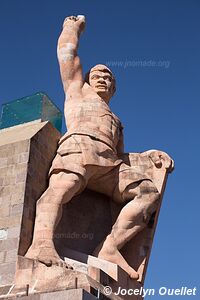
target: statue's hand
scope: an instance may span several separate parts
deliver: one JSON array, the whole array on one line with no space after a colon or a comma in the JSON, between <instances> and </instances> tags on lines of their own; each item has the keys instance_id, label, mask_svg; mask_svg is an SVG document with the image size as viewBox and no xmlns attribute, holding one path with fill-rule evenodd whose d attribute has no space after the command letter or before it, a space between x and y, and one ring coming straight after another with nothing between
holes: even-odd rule
<instances>
[{"instance_id":1,"label":"statue's hand","mask_svg":"<svg viewBox=\"0 0 200 300\"><path fill-rule=\"evenodd\" d=\"M66 18L65 19L63 24L63 28L65 26L73 27L78 30L79 35L80 34L84 31L85 25L85 16L83 15L79 15L77 16L70 16Z\"/></svg>"},{"instance_id":2,"label":"statue's hand","mask_svg":"<svg viewBox=\"0 0 200 300\"><path fill-rule=\"evenodd\" d=\"M150 158L157 168L161 168L163 166L169 171L167 172L172 172L174 168L174 162L167 153L157 150L152 150L149 154L149 158Z\"/></svg>"}]
</instances>

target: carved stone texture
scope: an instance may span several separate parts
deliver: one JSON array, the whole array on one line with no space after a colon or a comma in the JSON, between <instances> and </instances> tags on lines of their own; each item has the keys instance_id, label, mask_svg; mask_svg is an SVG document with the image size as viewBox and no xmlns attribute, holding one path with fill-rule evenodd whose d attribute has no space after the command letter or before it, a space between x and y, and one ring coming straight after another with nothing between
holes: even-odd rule
<instances>
[{"instance_id":1,"label":"carved stone texture","mask_svg":"<svg viewBox=\"0 0 200 300\"><path fill-rule=\"evenodd\" d=\"M32 239L32 235L35 216L35 203L39 196L45 189L47 185L47 178L49 167L54 156L60 134L47 122L40 123L32 122L6 129L0 130L0 285L13 283L16 268L17 254L24 255L30 245Z\"/></svg>"},{"instance_id":2,"label":"carved stone texture","mask_svg":"<svg viewBox=\"0 0 200 300\"><path fill-rule=\"evenodd\" d=\"M68 132L60 139L58 148L49 173L50 178L48 188L41 196L37 203L33 242L26 254L27 258L38 260L48 266L55 265L66 266L54 242L55 232L63 213L63 204L69 203L75 195L79 195L87 188L95 192L101 193L112 199L116 203L121 206L114 223L109 223L110 227L102 240L99 239L100 235L104 236L105 230L95 232L94 242L89 244L94 256L119 265L134 280L141 278L142 271L138 272L147 251L147 245L135 249L138 257L134 263L135 268L127 261L120 251L147 226L160 206L161 200L161 195L158 184L158 178L154 180L154 168L161 168L165 171L171 171L173 167L173 161L166 153L156 150L149 150L140 155L132 154L124 156L123 141L123 127L119 119L110 109L109 102L116 89L115 78L110 69L104 65L96 65L83 78L81 63L77 54L79 38L85 26L85 16L72 16L65 19L62 32L58 40L58 57L63 85L66 96L64 112ZM84 234L90 225L88 221L89 209L85 216L85 220L81 222L81 236L84 240ZM77 238L76 234L80 235L79 229L68 243L73 247ZM67 228L73 227L73 224L67 223ZM94 224L101 214L97 213ZM103 209L98 210L103 216ZM93 247L98 239L99 244ZM88 247L86 241L84 250ZM77 204L77 211L81 205ZM57 232L57 241L60 237ZM108 217L106 222L110 222Z\"/></svg>"}]
</instances>

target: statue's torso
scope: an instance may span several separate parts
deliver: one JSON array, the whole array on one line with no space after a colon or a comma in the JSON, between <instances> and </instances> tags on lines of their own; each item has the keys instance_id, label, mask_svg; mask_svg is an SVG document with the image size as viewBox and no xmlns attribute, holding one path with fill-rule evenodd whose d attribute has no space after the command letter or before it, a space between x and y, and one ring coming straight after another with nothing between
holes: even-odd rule
<instances>
[{"instance_id":1,"label":"statue's torso","mask_svg":"<svg viewBox=\"0 0 200 300\"><path fill-rule=\"evenodd\" d=\"M122 128L119 118L112 113L108 105L102 100L98 97L91 97L91 94L82 98L77 99L73 98L67 100L65 107L65 115L66 123L68 130L64 137L69 136L73 134L81 134L88 135L109 145L112 149L116 149L117 144L119 140L120 131Z\"/></svg>"}]
</instances>

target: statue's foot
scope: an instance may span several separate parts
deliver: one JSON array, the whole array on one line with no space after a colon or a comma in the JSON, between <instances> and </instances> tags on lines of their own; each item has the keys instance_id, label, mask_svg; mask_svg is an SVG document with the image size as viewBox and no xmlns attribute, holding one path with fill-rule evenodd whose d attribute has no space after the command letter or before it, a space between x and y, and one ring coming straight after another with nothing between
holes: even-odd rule
<instances>
[{"instance_id":1,"label":"statue's foot","mask_svg":"<svg viewBox=\"0 0 200 300\"><path fill-rule=\"evenodd\" d=\"M108 261L116 264L120 266L125 272L129 274L130 278L135 279L135 280L139 279L139 274L130 266L128 264L119 251L114 245L110 243L106 240L101 248L101 246L100 246L97 248L93 254L97 257Z\"/></svg>"},{"instance_id":2,"label":"statue's foot","mask_svg":"<svg viewBox=\"0 0 200 300\"><path fill-rule=\"evenodd\" d=\"M41 245L37 245L37 246L33 243L27 252L25 256L27 258L38 261L44 264L49 267L53 265L54 265L65 268L72 269L74 269L72 267L60 258L53 244L50 247L49 243L45 247L45 244L43 242Z\"/></svg>"}]
</instances>

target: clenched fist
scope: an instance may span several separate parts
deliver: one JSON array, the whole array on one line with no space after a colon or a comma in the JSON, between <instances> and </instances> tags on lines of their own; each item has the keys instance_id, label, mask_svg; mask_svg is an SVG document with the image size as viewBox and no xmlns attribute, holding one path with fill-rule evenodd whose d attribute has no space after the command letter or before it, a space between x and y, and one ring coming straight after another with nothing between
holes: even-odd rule
<instances>
[{"instance_id":1,"label":"clenched fist","mask_svg":"<svg viewBox=\"0 0 200 300\"><path fill-rule=\"evenodd\" d=\"M78 30L78 32L80 35L83 31L85 27L85 16L83 15L80 15L76 16L70 16L66 18L65 19L63 25L63 27L68 26L73 28L73 27Z\"/></svg>"}]
</instances>

